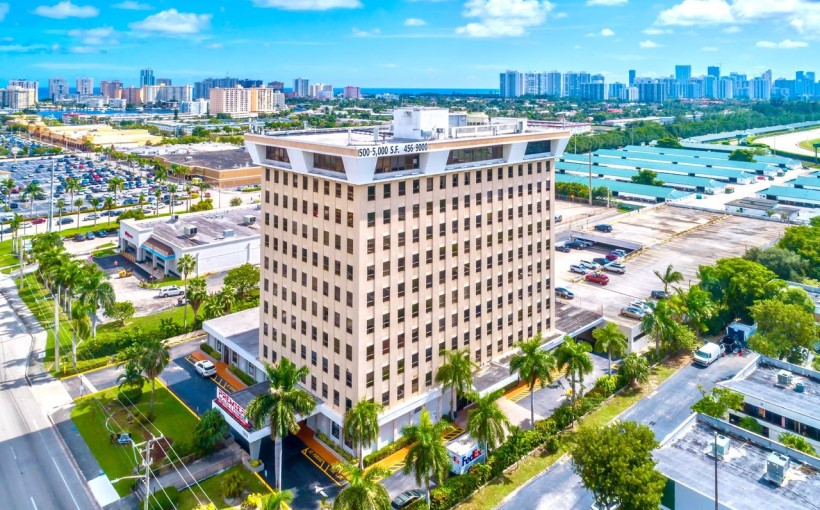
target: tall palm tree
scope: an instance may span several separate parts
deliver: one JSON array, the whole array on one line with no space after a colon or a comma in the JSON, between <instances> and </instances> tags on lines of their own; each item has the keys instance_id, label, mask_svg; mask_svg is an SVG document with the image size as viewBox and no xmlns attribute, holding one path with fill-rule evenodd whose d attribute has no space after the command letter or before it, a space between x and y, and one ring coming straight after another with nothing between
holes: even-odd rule
<instances>
[{"instance_id":1,"label":"tall palm tree","mask_svg":"<svg viewBox=\"0 0 820 510\"><path fill-rule=\"evenodd\" d=\"M592 336L596 341L595 347L598 351L607 353L608 357L608 369L607 373L611 374L611 367L612 355L620 356L624 353L628 346L627 337L614 322L609 322L602 328L593 329Z\"/></svg>"},{"instance_id":2,"label":"tall palm tree","mask_svg":"<svg viewBox=\"0 0 820 510\"><path fill-rule=\"evenodd\" d=\"M111 211L116 205L116 203L115 199L109 196L110 197L105 197L104 202L103 204L107 211L108 211L107 222L108 223L110 223L112 218Z\"/></svg>"},{"instance_id":3,"label":"tall palm tree","mask_svg":"<svg viewBox=\"0 0 820 510\"><path fill-rule=\"evenodd\" d=\"M58 232L61 232L62 224L63 211L66 206L66 201L63 199L58 199L57 201L58 217Z\"/></svg>"},{"instance_id":4,"label":"tall palm tree","mask_svg":"<svg viewBox=\"0 0 820 510\"><path fill-rule=\"evenodd\" d=\"M43 193L43 189L40 185L33 182L29 182L24 189L21 195L24 199L28 197L29 203L29 208L30 212L33 212L33 202L37 196Z\"/></svg>"},{"instance_id":5,"label":"tall palm tree","mask_svg":"<svg viewBox=\"0 0 820 510\"><path fill-rule=\"evenodd\" d=\"M483 444L485 452L489 455L490 451L503 442L506 432L511 425L509 420L499 406L497 400L503 396L503 389L481 396L474 392L469 396L476 404L468 411L467 430L476 440Z\"/></svg>"},{"instance_id":6,"label":"tall palm tree","mask_svg":"<svg viewBox=\"0 0 820 510\"><path fill-rule=\"evenodd\" d=\"M677 325L673 319L668 301L664 299L657 303L653 312L645 315L642 320L641 325L644 332L655 340L655 356L659 356L660 345L667 342L671 335L674 334Z\"/></svg>"},{"instance_id":7,"label":"tall palm tree","mask_svg":"<svg viewBox=\"0 0 820 510\"><path fill-rule=\"evenodd\" d=\"M577 402L578 393L577 386L580 385L580 392L583 392L583 383L584 375L593 372L593 366L591 358L589 354L591 347L586 341L576 342L573 338L566 336L563 343L556 351L555 356L559 369L564 370L566 377L570 379L572 394L572 404L574 409ZM572 416L575 417L575 411Z\"/></svg>"},{"instance_id":8,"label":"tall palm tree","mask_svg":"<svg viewBox=\"0 0 820 510\"><path fill-rule=\"evenodd\" d=\"M70 196L70 202L74 204L75 193L79 193L82 189L82 186L77 179L73 178L67 178L64 186L66 191L68 191Z\"/></svg>"},{"instance_id":9,"label":"tall palm tree","mask_svg":"<svg viewBox=\"0 0 820 510\"><path fill-rule=\"evenodd\" d=\"M108 182L108 191L114 192L114 198L117 198L119 192L123 191L125 183L124 179L117 177L111 177Z\"/></svg>"},{"instance_id":10,"label":"tall palm tree","mask_svg":"<svg viewBox=\"0 0 820 510\"><path fill-rule=\"evenodd\" d=\"M9 222L9 227L12 232L12 246L13 250L16 250L17 240L17 235L20 228L22 224L23 220L22 216L16 213L15 213L13 218ZM19 262L22 264L22 261Z\"/></svg>"},{"instance_id":11,"label":"tall palm tree","mask_svg":"<svg viewBox=\"0 0 820 510\"><path fill-rule=\"evenodd\" d=\"M96 338L97 312L100 307L107 310L113 305L116 300L116 294L110 282L107 274L95 265L83 265L82 272L81 282L79 287L80 301L88 306L92 325L92 338Z\"/></svg>"},{"instance_id":12,"label":"tall palm tree","mask_svg":"<svg viewBox=\"0 0 820 510\"><path fill-rule=\"evenodd\" d=\"M707 323L717 312L717 308L711 297L710 293L702 289L699 285L691 286L687 291L678 288L676 292L672 297L672 306L676 313L678 321L688 325L694 332L698 339L703 332L708 330Z\"/></svg>"},{"instance_id":13,"label":"tall palm tree","mask_svg":"<svg viewBox=\"0 0 820 510\"><path fill-rule=\"evenodd\" d=\"M266 363L265 368L270 386L270 390L254 398L249 404L246 411L249 421L259 428L267 421L270 425L272 439L274 440L276 464L275 468L277 489L281 491L282 457L282 439L289 434L296 434L299 430L297 415L304 416L312 412L316 404L311 395L296 384L310 373L306 366L298 367L288 359L283 357L276 366L272 366Z\"/></svg>"},{"instance_id":14,"label":"tall palm tree","mask_svg":"<svg viewBox=\"0 0 820 510\"><path fill-rule=\"evenodd\" d=\"M92 206L94 210L94 227L98 226L97 225L97 219L99 215L99 210L101 202L100 198L95 196L89 201Z\"/></svg>"},{"instance_id":15,"label":"tall palm tree","mask_svg":"<svg viewBox=\"0 0 820 510\"><path fill-rule=\"evenodd\" d=\"M520 378L527 383L530 391L531 425L535 424L534 413L534 391L536 383L540 381L542 387L553 381L552 372L556 367L556 361L553 355L541 348L542 340L540 333L532 339L518 343L519 352L510 359L510 373L518 372Z\"/></svg>"},{"instance_id":16,"label":"tall palm tree","mask_svg":"<svg viewBox=\"0 0 820 510\"><path fill-rule=\"evenodd\" d=\"M419 425L408 425L402 428L402 435L408 438L411 444L407 454L403 474L414 473L416 484L425 486L427 505L430 506L430 486L433 479L440 485L450 468L450 458L443 436L452 430L452 426L442 419L433 425L426 407L422 407Z\"/></svg>"},{"instance_id":17,"label":"tall palm tree","mask_svg":"<svg viewBox=\"0 0 820 510\"><path fill-rule=\"evenodd\" d=\"M15 183L14 179L9 176L4 178L0 182L0 187L2 187L4 194L6 198L5 202L7 206L12 202L10 198L12 193L12 189L15 187Z\"/></svg>"},{"instance_id":18,"label":"tall palm tree","mask_svg":"<svg viewBox=\"0 0 820 510\"><path fill-rule=\"evenodd\" d=\"M197 261L191 254L183 254L177 261L177 270L182 277L186 300L187 298L187 279L190 274L196 271ZM187 314L188 304L185 302L184 311L184 317L183 332L187 327Z\"/></svg>"},{"instance_id":19,"label":"tall palm tree","mask_svg":"<svg viewBox=\"0 0 820 510\"><path fill-rule=\"evenodd\" d=\"M176 193L179 186L172 184L168 186L169 196L169 210L170 214L173 214L174 206L174 202L176 197Z\"/></svg>"},{"instance_id":20,"label":"tall palm tree","mask_svg":"<svg viewBox=\"0 0 820 510\"><path fill-rule=\"evenodd\" d=\"M470 360L470 352L466 349L461 350L451 351L445 352L444 361L440 366L435 377L436 382L440 383L444 389L449 388L451 393L451 401L450 414L454 420L457 410L457 400L459 395L464 395L468 390L472 389L472 372L478 366Z\"/></svg>"},{"instance_id":21,"label":"tall palm tree","mask_svg":"<svg viewBox=\"0 0 820 510\"><path fill-rule=\"evenodd\" d=\"M200 277L194 277L187 281L186 286L186 300L191 307L193 312L195 323L200 306L204 303L208 296L206 283L204 278Z\"/></svg>"},{"instance_id":22,"label":"tall palm tree","mask_svg":"<svg viewBox=\"0 0 820 510\"><path fill-rule=\"evenodd\" d=\"M185 188L186 195L187 201L187 211L190 211L191 203L191 194L192 188L190 185L186 185Z\"/></svg>"},{"instance_id":23,"label":"tall palm tree","mask_svg":"<svg viewBox=\"0 0 820 510\"><path fill-rule=\"evenodd\" d=\"M205 196L205 191L211 187L211 185L207 183L203 182L202 181L199 185L198 183L199 191L199 203L201 203Z\"/></svg>"},{"instance_id":24,"label":"tall palm tree","mask_svg":"<svg viewBox=\"0 0 820 510\"><path fill-rule=\"evenodd\" d=\"M80 224L80 220L81 208L82 207L84 203L83 199L79 198L77 198L73 203L76 209L77 215L77 225L79 228Z\"/></svg>"},{"instance_id":25,"label":"tall palm tree","mask_svg":"<svg viewBox=\"0 0 820 510\"><path fill-rule=\"evenodd\" d=\"M91 325L87 307L79 304L75 304L72 309L70 314L72 331L72 364L75 374L77 370L77 346L88 338L91 332Z\"/></svg>"},{"instance_id":26,"label":"tall palm tree","mask_svg":"<svg viewBox=\"0 0 820 510\"><path fill-rule=\"evenodd\" d=\"M287 510L294 499L293 493L288 490L279 490L264 494L253 494L249 495L246 501L250 503L252 510Z\"/></svg>"},{"instance_id":27,"label":"tall palm tree","mask_svg":"<svg viewBox=\"0 0 820 510\"><path fill-rule=\"evenodd\" d=\"M348 464L339 464L334 468L348 480L348 485L340 491L336 497L332 506L333 510L391 510L391 499L387 489L378 481L390 475L388 470L378 467L371 468L366 471L353 463Z\"/></svg>"},{"instance_id":28,"label":"tall palm tree","mask_svg":"<svg viewBox=\"0 0 820 510\"><path fill-rule=\"evenodd\" d=\"M149 415L153 415L154 403L155 381L170 361L170 349L164 339L149 338L137 349L138 363L147 379L151 381L151 397L149 409Z\"/></svg>"},{"instance_id":29,"label":"tall palm tree","mask_svg":"<svg viewBox=\"0 0 820 510\"><path fill-rule=\"evenodd\" d=\"M655 269L654 273L660 280L664 285L664 293L668 292L668 288L670 284L677 283L683 281L683 274L678 271L675 271L672 265L673 264L669 264L664 272L662 273L656 270Z\"/></svg>"},{"instance_id":30,"label":"tall palm tree","mask_svg":"<svg viewBox=\"0 0 820 510\"><path fill-rule=\"evenodd\" d=\"M162 192L161 188L157 188L154 192L154 193L156 200L156 205L155 214L158 218L160 206L161 201L160 200L162 193Z\"/></svg>"},{"instance_id":31,"label":"tall palm tree","mask_svg":"<svg viewBox=\"0 0 820 510\"><path fill-rule=\"evenodd\" d=\"M141 368L137 361L133 359L131 359L120 365L124 368L124 371L117 377L118 389L122 389L123 387L138 388L143 388L145 381L145 376L143 376Z\"/></svg>"},{"instance_id":32,"label":"tall palm tree","mask_svg":"<svg viewBox=\"0 0 820 510\"><path fill-rule=\"evenodd\" d=\"M352 441L356 449L359 460L359 470L364 468L363 448L368 447L377 441L379 432L378 416L383 411L384 407L382 404L369 401L370 400L362 400L346 411L344 418L343 425L344 436Z\"/></svg>"},{"instance_id":33,"label":"tall palm tree","mask_svg":"<svg viewBox=\"0 0 820 510\"><path fill-rule=\"evenodd\" d=\"M230 314L236 303L236 292L233 287L226 285L218 292L213 295L216 302L223 310L224 314Z\"/></svg>"}]
</instances>

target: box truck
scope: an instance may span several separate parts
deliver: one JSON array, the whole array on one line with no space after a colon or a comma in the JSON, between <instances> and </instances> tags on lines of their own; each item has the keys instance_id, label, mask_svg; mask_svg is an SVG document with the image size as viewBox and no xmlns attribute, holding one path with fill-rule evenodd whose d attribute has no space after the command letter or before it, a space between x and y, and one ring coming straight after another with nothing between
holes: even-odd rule
<instances>
[{"instance_id":1,"label":"box truck","mask_svg":"<svg viewBox=\"0 0 820 510\"><path fill-rule=\"evenodd\" d=\"M446 445L450 456L451 466L451 472L457 475L466 474L473 465L484 460L486 455L482 448L479 445L477 441L468 434L464 434L450 442Z\"/></svg>"}]
</instances>

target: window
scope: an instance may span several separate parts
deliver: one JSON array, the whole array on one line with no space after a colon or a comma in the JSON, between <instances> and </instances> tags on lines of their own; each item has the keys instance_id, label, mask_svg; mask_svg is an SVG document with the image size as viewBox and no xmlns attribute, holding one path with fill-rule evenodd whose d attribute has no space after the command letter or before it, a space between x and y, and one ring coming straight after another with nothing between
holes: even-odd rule
<instances>
[{"instance_id":1,"label":"window","mask_svg":"<svg viewBox=\"0 0 820 510\"><path fill-rule=\"evenodd\" d=\"M290 163L287 150L284 148L278 147L274 147L266 146L266 159L273 161L281 162L286 163Z\"/></svg>"},{"instance_id":2,"label":"window","mask_svg":"<svg viewBox=\"0 0 820 510\"><path fill-rule=\"evenodd\" d=\"M377 161L375 173L377 175L392 172L419 169L419 158L418 153L414 155L409 155L389 157L379 157ZM399 194L403 194L401 189Z\"/></svg>"},{"instance_id":3,"label":"window","mask_svg":"<svg viewBox=\"0 0 820 510\"><path fill-rule=\"evenodd\" d=\"M314 153L313 158L314 168L344 173L345 172L343 162L341 157L337 156Z\"/></svg>"},{"instance_id":4,"label":"window","mask_svg":"<svg viewBox=\"0 0 820 510\"><path fill-rule=\"evenodd\" d=\"M532 141L528 142L525 151L525 156L529 155L549 153L551 149L551 144L550 140L543 140L539 141ZM531 171L531 166L529 168Z\"/></svg>"},{"instance_id":5,"label":"window","mask_svg":"<svg viewBox=\"0 0 820 510\"><path fill-rule=\"evenodd\" d=\"M370 201L374 201L375 199L375 186L368 186L367 191L367 200Z\"/></svg>"},{"instance_id":6,"label":"window","mask_svg":"<svg viewBox=\"0 0 820 510\"><path fill-rule=\"evenodd\" d=\"M448 156L447 165L456 165L498 159L503 159L503 147L500 145L494 145L494 146L465 149L451 150Z\"/></svg>"}]
</instances>

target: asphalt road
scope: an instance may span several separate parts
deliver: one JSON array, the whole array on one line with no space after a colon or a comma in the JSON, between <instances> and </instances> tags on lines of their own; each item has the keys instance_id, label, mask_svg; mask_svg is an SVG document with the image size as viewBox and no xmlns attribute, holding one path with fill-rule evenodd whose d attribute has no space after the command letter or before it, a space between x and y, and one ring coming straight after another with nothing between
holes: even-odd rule
<instances>
[{"instance_id":1,"label":"asphalt road","mask_svg":"<svg viewBox=\"0 0 820 510\"><path fill-rule=\"evenodd\" d=\"M717 382L731 377L753 360L748 357L731 356L726 358L721 358L708 368L702 368L694 365L686 366L668 379L651 394L621 415L618 419L635 421L649 426L655 433L660 442L691 414L691 405L701 398L698 384L709 392ZM526 485L509 497L499 506L499 510L517 510L523 508L538 510L556 509L569 510L588 510L594 501L591 494L582 486L580 478L574 473L571 460L567 456L546 471L537 476Z\"/></svg>"},{"instance_id":2,"label":"asphalt road","mask_svg":"<svg viewBox=\"0 0 820 510\"><path fill-rule=\"evenodd\" d=\"M55 432L32 392L24 377L31 339L18 321L4 297L0 296L0 398L0 492L0 507L12 509L51 510L84 510L98 508L85 489L84 482L75 471Z\"/></svg>"}]
</instances>

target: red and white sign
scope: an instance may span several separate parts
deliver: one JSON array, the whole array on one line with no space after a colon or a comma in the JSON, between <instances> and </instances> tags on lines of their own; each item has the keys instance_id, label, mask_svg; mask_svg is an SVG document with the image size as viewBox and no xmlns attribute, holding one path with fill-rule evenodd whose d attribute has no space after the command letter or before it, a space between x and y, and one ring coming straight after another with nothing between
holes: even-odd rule
<instances>
[{"instance_id":1,"label":"red and white sign","mask_svg":"<svg viewBox=\"0 0 820 510\"><path fill-rule=\"evenodd\" d=\"M247 420L245 414L245 409L235 401L231 397L229 394L220 388L217 388L217 399L218 404L243 426L247 429L251 429L252 425Z\"/></svg>"}]
</instances>

